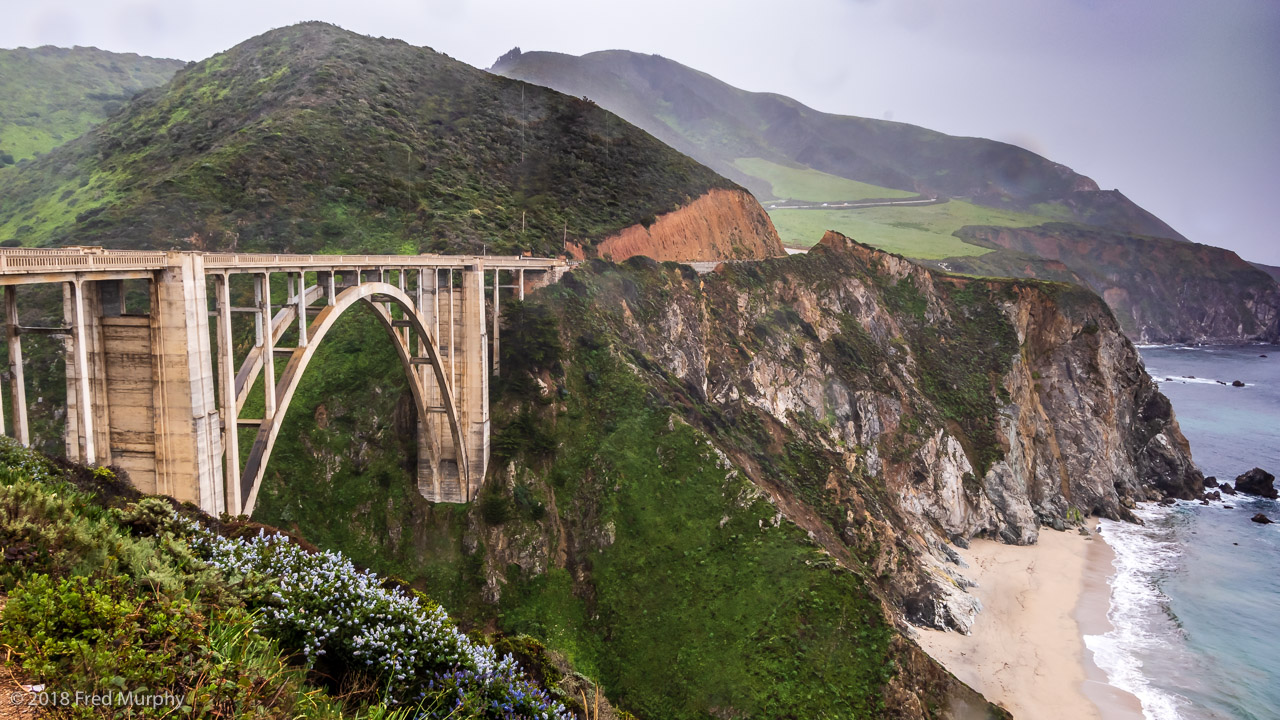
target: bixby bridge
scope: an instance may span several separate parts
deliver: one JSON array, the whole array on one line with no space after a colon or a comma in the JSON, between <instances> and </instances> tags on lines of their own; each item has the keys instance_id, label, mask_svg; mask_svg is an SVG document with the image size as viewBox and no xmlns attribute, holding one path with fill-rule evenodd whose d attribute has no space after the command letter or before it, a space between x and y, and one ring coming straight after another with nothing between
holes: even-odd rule
<instances>
[{"instance_id":1,"label":"bixby bridge","mask_svg":"<svg viewBox=\"0 0 1280 720\"><path fill-rule=\"evenodd\" d=\"M569 265L565 260L501 256L399 255L290 255L104 250L100 248L30 249L0 249L0 285L4 286L11 392L12 435L25 445L30 443L23 366L22 337L37 334L65 337L67 397L66 447L68 457L87 464L113 464L127 471L138 489L192 502L211 513L252 514L271 452L297 386L329 329L346 310L360 303L372 307L397 350L411 388L418 419L418 487L424 498L440 502L468 502L477 495L489 458L489 376L498 371L499 308L503 290L523 299L525 291L557 281ZM61 285L64 323L54 327L25 327L19 323L18 285ZM244 455L240 447L240 428L253 438ZM248 406L260 416L242 418Z\"/></svg>"}]
</instances>

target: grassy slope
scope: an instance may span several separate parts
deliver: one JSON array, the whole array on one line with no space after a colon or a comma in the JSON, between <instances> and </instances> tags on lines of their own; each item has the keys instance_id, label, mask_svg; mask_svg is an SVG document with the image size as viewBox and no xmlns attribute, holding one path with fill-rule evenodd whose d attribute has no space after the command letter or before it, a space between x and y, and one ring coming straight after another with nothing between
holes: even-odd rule
<instances>
[{"instance_id":1,"label":"grassy slope","mask_svg":"<svg viewBox=\"0 0 1280 720\"><path fill-rule=\"evenodd\" d=\"M32 158L78 136L116 112L136 93L165 83L185 63L175 60L159 59L79 47L70 49L47 47L31 49L25 48L0 50L0 132L0 168L5 166L6 154L16 161Z\"/></svg>"},{"instance_id":2,"label":"grassy slope","mask_svg":"<svg viewBox=\"0 0 1280 720\"><path fill-rule=\"evenodd\" d=\"M1013 211L1003 211L953 199L946 203L908 208L880 207L840 210L817 209L771 210L769 214L784 243L796 247L809 247L816 243L827 230L834 230L864 243L905 256L926 259L984 255L992 249L968 243L952 234L960 228L973 225L1023 227L1041 224L1045 218Z\"/></svg>"},{"instance_id":3,"label":"grassy slope","mask_svg":"<svg viewBox=\"0 0 1280 720\"><path fill-rule=\"evenodd\" d=\"M760 158L739 158L734 160L733 165L745 173L769 183L774 198L817 202L870 199L915 197L916 193L891 189L850 180L808 168L791 167Z\"/></svg>"},{"instance_id":4,"label":"grassy slope","mask_svg":"<svg viewBox=\"0 0 1280 720\"><path fill-rule=\"evenodd\" d=\"M426 250L557 251L567 224L569 237L587 242L675 208L713 187L733 187L729 182L589 102L484 73L425 48L360 36L328 25L309 23L272 31L179 72L168 85L146 92L103 126L23 168L0 176L0 238L15 238L27 245L81 242L119 246L218 248L249 250L416 252Z\"/></svg>"}]
</instances>

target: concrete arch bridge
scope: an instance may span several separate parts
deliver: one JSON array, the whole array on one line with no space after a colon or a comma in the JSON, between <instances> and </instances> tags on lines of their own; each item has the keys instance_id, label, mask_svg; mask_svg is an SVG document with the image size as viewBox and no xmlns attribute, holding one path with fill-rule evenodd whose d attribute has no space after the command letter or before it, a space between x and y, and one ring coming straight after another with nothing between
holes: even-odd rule
<instances>
[{"instance_id":1,"label":"concrete arch bridge","mask_svg":"<svg viewBox=\"0 0 1280 720\"><path fill-rule=\"evenodd\" d=\"M67 347L67 457L89 464L114 464L128 471L138 489L192 502L211 513L251 514L274 446L296 388L329 330L345 311L359 304L371 306L398 352L411 388L418 419L418 487L423 497L436 502L469 502L477 495L489 458L488 382L498 363L500 294L507 290L522 299L526 291L558 280L569 266L564 260L521 257L424 255L411 256L293 255L110 251L97 248L35 249L0 249L0 285L5 286L5 313L9 352L12 434L25 446L29 441L21 338L33 334L62 336ZM61 284L64 324L56 327L24 327L19 323L18 285ZM261 417L241 417L255 392L262 393ZM242 450L239 428L248 428L254 439Z\"/></svg>"}]
</instances>

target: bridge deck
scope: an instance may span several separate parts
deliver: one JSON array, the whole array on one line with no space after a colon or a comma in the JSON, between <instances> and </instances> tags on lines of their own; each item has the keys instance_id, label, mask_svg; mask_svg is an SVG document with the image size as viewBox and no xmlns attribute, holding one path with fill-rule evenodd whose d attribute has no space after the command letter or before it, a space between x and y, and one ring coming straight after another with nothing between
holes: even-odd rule
<instances>
[{"instance_id":1,"label":"bridge deck","mask_svg":"<svg viewBox=\"0 0 1280 720\"><path fill-rule=\"evenodd\" d=\"M543 271L568 265L563 259L514 256L490 256L423 254L417 255L326 255L227 253L201 253L205 271L228 272L296 272L338 270L374 270L384 268L425 268L458 269L478 265L489 269ZM18 248L0 248L0 285L66 281L77 275L91 274L100 279L125 279L143 277L173 265L181 253L160 251L128 251L73 247L52 249Z\"/></svg>"}]
</instances>

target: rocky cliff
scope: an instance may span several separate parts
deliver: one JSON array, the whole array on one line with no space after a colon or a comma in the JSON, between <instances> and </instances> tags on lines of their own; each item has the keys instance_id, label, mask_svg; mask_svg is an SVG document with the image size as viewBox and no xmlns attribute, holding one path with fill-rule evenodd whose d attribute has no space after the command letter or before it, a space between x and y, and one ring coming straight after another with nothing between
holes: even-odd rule
<instances>
[{"instance_id":1,"label":"rocky cliff","mask_svg":"<svg viewBox=\"0 0 1280 720\"><path fill-rule=\"evenodd\" d=\"M1244 261L1232 251L1196 243L1120 233L1060 223L1023 228L967 227L958 232L963 239L1062 262L1108 302L1128 336L1138 343L1234 343L1259 340L1273 342L1280 338L1280 286L1266 272ZM958 257L952 266L959 271L970 272L965 260Z\"/></svg>"},{"instance_id":2,"label":"rocky cliff","mask_svg":"<svg viewBox=\"0 0 1280 720\"><path fill-rule=\"evenodd\" d=\"M731 259L760 259L784 255L782 244L767 214L753 196L743 190L713 189L675 211L663 214L647 224L634 225L604 239L597 247L598 257L618 261L641 255L662 261L707 261Z\"/></svg>"},{"instance_id":3,"label":"rocky cliff","mask_svg":"<svg viewBox=\"0 0 1280 720\"><path fill-rule=\"evenodd\" d=\"M1042 526L1062 527L1084 516L1128 517L1127 508L1140 499L1198 496L1201 482L1167 400L1159 393L1109 309L1091 293L1057 283L974 280L945 276L830 233L810 255L721 268L712 276L695 279L668 272L661 283L668 301L657 308L623 295L615 298L617 331L638 365L690 396L723 449L773 500L784 514L819 539L835 557L876 546L870 565L882 569L918 565L921 573L900 572L887 583L915 622L967 629L973 608L931 577L949 572L938 560L950 557L946 545L981 535L1019 544L1034 543ZM821 477L794 477L762 448L798 442L822 469ZM751 442L738 436L749 427L763 428Z\"/></svg>"},{"instance_id":4,"label":"rocky cliff","mask_svg":"<svg viewBox=\"0 0 1280 720\"><path fill-rule=\"evenodd\" d=\"M594 259L505 312L500 380L495 386L491 474L479 501L466 508L422 502L385 433L350 442L363 408L327 407L328 429L312 428L310 407L300 403L277 451L290 460L263 487L257 519L299 529L322 546L343 548L365 564L401 575L477 626L533 635L598 680L615 706L643 718L765 717L970 717L999 715L911 643L905 624L969 629L976 611L952 547L980 536L1021 544L1095 514L1124 519L1137 499L1196 496L1202 484L1168 403L1158 392L1109 309L1091 292L1055 282L982 280L946 275L831 234L809 254L722 265L709 275L640 257L616 264ZM389 408L407 389L386 381L375 401ZM331 507L351 508L340 525L332 522Z\"/></svg>"}]
</instances>

